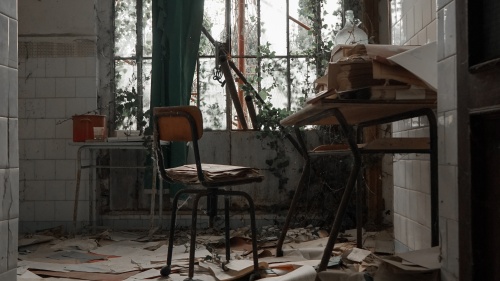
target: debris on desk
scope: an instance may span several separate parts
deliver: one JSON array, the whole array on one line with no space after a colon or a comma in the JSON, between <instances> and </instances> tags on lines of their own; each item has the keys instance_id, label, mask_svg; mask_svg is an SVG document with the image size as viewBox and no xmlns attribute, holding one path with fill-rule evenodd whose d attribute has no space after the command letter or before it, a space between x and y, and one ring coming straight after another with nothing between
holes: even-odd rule
<instances>
[{"instance_id":1,"label":"debris on desk","mask_svg":"<svg viewBox=\"0 0 500 281\"><path fill-rule=\"evenodd\" d=\"M337 45L332 52L326 75L317 79L315 83L318 94L306 102L310 104L324 99L343 100L379 100L392 101L396 100L437 101L437 85L435 73L437 68L435 57L428 54L434 54L436 46L432 43L422 46L400 46L371 44L367 45Z\"/></svg>"}]
</instances>

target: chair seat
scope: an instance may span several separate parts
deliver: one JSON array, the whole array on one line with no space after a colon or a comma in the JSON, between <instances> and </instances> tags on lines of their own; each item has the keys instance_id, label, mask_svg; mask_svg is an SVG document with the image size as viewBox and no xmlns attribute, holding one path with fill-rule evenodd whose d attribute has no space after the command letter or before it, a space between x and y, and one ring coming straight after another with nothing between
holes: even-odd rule
<instances>
[{"instance_id":1,"label":"chair seat","mask_svg":"<svg viewBox=\"0 0 500 281\"><path fill-rule=\"evenodd\" d=\"M202 169L205 179L205 183L210 184L239 184L262 181L263 177L256 168L252 168L239 166L201 163ZM201 184L197 174L196 164L190 164L166 169L166 173L173 181L190 185Z\"/></svg>"}]
</instances>

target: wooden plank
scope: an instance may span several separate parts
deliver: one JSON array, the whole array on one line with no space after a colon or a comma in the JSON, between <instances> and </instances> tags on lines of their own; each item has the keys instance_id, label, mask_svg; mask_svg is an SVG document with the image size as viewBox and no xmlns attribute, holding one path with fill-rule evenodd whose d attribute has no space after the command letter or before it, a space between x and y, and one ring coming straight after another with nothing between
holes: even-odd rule
<instances>
[{"instance_id":1,"label":"wooden plank","mask_svg":"<svg viewBox=\"0 0 500 281\"><path fill-rule=\"evenodd\" d=\"M383 149L389 153L394 150L398 151L399 150L430 150L430 138L380 138L372 141L364 146L363 149L367 151L372 150L382 151Z\"/></svg>"}]
</instances>

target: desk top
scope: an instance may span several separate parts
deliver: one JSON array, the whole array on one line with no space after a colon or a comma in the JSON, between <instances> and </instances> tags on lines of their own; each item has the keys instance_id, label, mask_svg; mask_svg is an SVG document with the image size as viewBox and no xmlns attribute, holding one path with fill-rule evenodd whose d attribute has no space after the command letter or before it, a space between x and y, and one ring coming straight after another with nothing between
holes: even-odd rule
<instances>
[{"instance_id":1,"label":"desk top","mask_svg":"<svg viewBox=\"0 0 500 281\"><path fill-rule=\"evenodd\" d=\"M135 149L144 149L148 148L144 145L143 141L115 141L111 142L101 141L93 141L89 142L71 142L68 144L75 146L79 146L82 148L106 149L124 148Z\"/></svg>"},{"instance_id":2,"label":"desk top","mask_svg":"<svg viewBox=\"0 0 500 281\"><path fill-rule=\"evenodd\" d=\"M306 105L305 107L284 119L280 122L282 126L325 125L335 125L339 124L338 120L332 115L331 109L337 108L341 111L349 125L355 125L361 123L379 119L421 109L436 109L436 101L420 100L392 100L388 101L382 100L334 100L324 99L315 103Z\"/></svg>"}]
</instances>

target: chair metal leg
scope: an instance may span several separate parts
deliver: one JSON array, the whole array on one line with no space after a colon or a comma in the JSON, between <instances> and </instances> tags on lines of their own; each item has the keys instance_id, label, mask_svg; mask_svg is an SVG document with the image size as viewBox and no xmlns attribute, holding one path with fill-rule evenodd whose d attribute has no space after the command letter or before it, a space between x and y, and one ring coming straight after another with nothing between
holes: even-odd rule
<instances>
[{"instance_id":1,"label":"chair metal leg","mask_svg":"<svg viewBox=\"0 0 500 281\"><path fill-rule=\"evenodd\" d=\"M260 277L259 270L258 260L257 237L257 231L255 215L255 208L253 200L248 193L241 191L221 191L220 194L244 197L247 201L249 205L250 218L251 222L252 243L252 247L254 267L254 272L251 277L252 280L258 279Z\"/></svg>"},{"instance_id":2,"label":"chair metal leg","mask_svg":"<svg viewBox=\"0 0 500 281\"><path fill-rule=\"evenodd\" d=\"M167 255L167 262L166 266L161 269L160 272L162 276L167 276L171 273L172 257L174 242L175 230L177 210L178 201L181 195L184 194L195 193L199 193L199 190L191 189L184 189L179 191L178 191L173 198L170 229L169 238L168 250Z\"/></svg>"},{"instance_id":3,"label":"chair metal leg","mask_svg":"<svg viewBox=\"0 0 500 281\"><path fill-rule=\"evenodd\" d=\"M204 192L199 192L195 197L194 201L193 202L192 217L191 236L190 248L189 259L189 269L188 276L191 280L192 279L194 275L194 264L196 245L196 232L197 216L197 212L199 200L202 196L208 195Z\"/></svg>"},{"instance_id":4,"label":"chair metal leg","mask_svg":"<svg viewBox=\"0 0 500 281\"><path fill-rule=\"evenodd\" d=\"M225 208L224 206L225 216L225 239L226 257L226 261L227 263L230 259L230 226L229 207L229 196L227 195L224 196L224 200Z\"/></svg>"}]
</instances>

